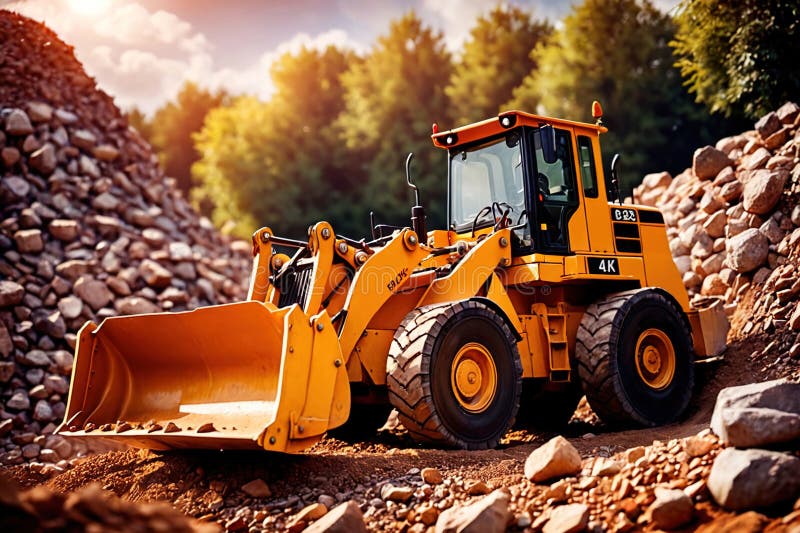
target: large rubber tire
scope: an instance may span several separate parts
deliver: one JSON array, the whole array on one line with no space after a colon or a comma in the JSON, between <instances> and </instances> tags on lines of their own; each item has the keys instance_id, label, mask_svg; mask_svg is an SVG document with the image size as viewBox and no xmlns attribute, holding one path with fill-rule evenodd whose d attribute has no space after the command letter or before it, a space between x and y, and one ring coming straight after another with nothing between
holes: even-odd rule
<instances>
[{"instance_id":1,"label":"large rubber tire","mask_svg":"<svg viewBox=\"0 0 800 533\"><path fill-rule=\"evenodd\" d=\"M669 296L657 289L639 289L609 295L588 307L578 329L575 352L580 380L590 406L603 421L612 425L631 425L652 426L666 424L679 418L687 407L691 398L694 381L693 347L688 321L684 314Z\"/></svg>"},{"instance_id":2,"label":"large rubber tire","mask_svg":"<svg viewBox=\"0 0 800 533\"><path fill-rule=\"evenodd\" d=\"M550 431L560 430L567 426L584 394L581 386L577 381L555 388L553 384L542 383L543 380L529 380L523 380L523 385L519 409L516 419L516 427Z\"/></svg>"},{"instance_id":3,"label":"large rubber tire","mask_svg":"<svg viewBox=\"0 0 800 533\"><path fill-rule=\"evenodd\" d=\"M467 300L456 303L419 308L411 312L404 320L394 336L387 363L387 382L390 401L398 411L400 420L415 440L442 446L472 450L494 448L513 423L519 406L522 369L515 338L505 321L494 311L481 302Z\"/></svg>"}]
</instances>

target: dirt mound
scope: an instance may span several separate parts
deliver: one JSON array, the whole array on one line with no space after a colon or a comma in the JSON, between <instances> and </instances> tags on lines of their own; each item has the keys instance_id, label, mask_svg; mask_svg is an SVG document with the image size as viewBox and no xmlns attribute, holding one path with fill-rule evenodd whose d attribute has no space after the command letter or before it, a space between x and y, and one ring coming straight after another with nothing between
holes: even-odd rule
<instances>
[{"instance_id":1,"label":"dirt mound","mask_svg":"<svg viewBox=\"0 0 800 533\"><path fill-rule=\"evenodd\" d=\"M230 241L218 234L207 220L197 215L159 168L156 157L115 106L111 97L98 89L75 58L72 49L43 25L0 9L0 243L0 464L17 464L24 461L52 464L47 469L59 471L63 460L86 451L86 444L51 435L64 415L76 332L88 319L98 322L111 315L180 310L243 299L250 263L250 244Z\"/></svg>"},{"instance_id":2,"label":"dirt mound","mask_svg":"<svg viewBox=\"0 0 800 533\"><path fill-rule=\"evenodd\" d=\"M0 473L0 508L3 514L3 524L15 531L132 531L217 532L220 528L214 524L202 523L185 516L166 503L136 504L122 500L95 484L91 484L69 495L60 494L45 487L39 487L20 493L11 481Z\"/></svg>"}]
</instances>

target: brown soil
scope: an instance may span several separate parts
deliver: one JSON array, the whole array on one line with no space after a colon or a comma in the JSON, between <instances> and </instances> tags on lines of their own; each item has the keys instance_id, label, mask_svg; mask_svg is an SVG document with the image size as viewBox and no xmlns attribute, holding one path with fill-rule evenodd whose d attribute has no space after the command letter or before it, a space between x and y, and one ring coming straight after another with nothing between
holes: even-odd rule
<instances>
[{"instance_id":1,"label":"brown soil","mask_svg":"<svg viewBox=\"0 0 800 533\"><path fill-rule=\"evenodd\" d=\"M68 494L95 482L126 500L137 502L167 501L189 516L225 524L239 514L271 516L273 526L284 524L298 511L325 493L339 500L354 499L366 509L379 493L379 488L384 482L402 483L419 476L417 469L434 466L446 478L466 483L470 480L482 480L490 487L529 486L523 475L524 458L554 434L515 430L510 432L499 449L476 452L424 448L417 445L401 430L379 432L371 441L350 443L327 438L303 455L287 455L256 452L207 451L159 453L141 450L114 452L81 459L74 467L51 479L35 475L25 466L14 467L8 472L23 487L44 485L59 493ZM756 337L730 345L723 362L698 366L697 392L687 418L680 423L651 429L612 431L602 425L583 401L564 434L585 458L608 457L628 449L695 435L707 427L717 393L722 387L754 381L754 376L762 375L760 362L751 360L751 354L764 346L764 340ZM408 524L381 508L367 516L367 523L373 530L407 528ZM263 499L249 498L238 489L246 483L257 478L264 479L271 491L271 496ZM697 520L705 522L727 514L707 502L697 508L703 510ZM791 373L793 369L785 366L776 369L771 377Z\"/></svg>"}]
</instances>

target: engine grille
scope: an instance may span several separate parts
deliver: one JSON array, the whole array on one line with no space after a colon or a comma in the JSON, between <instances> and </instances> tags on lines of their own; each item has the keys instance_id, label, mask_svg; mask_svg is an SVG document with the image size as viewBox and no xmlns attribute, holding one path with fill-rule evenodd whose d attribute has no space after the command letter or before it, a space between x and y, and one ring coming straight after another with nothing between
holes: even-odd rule
<instances>
[{"instance_id":1,"label":"engine grille","mask_svg":"<svg viewBox=\"0 0 800 533\"><path fill-rule=\"evenodd\" d=\"M289 266L286 272L281 273L276 283L277 288L280 292L278 307L285 307L297 303L302 307L305 303L307 295L311 285L311 279L313 271L313 261L304 262L302 261L297 264Z\"/></svg>"}]
</instances>

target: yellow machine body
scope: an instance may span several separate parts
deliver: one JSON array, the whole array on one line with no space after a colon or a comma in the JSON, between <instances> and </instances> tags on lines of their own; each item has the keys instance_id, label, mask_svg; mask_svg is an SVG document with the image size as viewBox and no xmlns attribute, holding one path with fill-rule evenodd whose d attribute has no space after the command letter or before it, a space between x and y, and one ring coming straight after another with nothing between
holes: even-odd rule
<instances>
[{"instance_id":1,"label":"yellow machine body","mask_svg":"<svg viewBox=\"0 0 800 533\"><path fill-rule=\"evenodd\" d=\"M326 221L311 227L307 244L276 237L268 227L253 234L253 272L247 301L184 312L109 318L99 325L88 323L80 330L65 421L58 430L62 435L110 438L147 448L258 448L289 453L303 451L349 418L356 385L379 391L387 386L387 358L394 338L405 317L414 310L454 302L477 300L501 316L515 337L523 376L558 385L573 381L576 332L587 307L597 295L653 286L670 297L688 319L696 358L713 356L724 350L728 324L719 302L709 301L692 308L669 249L663 218L654 208L608 202L598 139L605 127L512 112L482 122L433 136L434 144L452 151L502 135L511 128L554 126L569 143L576 184L564 232L568 237L564 252L514 253L514 229L500 223L488 227L429 231L422 240L410 227L371 243L338 237ZM274 244L299 248L295 257L273 252ZM534 223L534 242L547 225Z\"/></svg>"}]
</instances>

